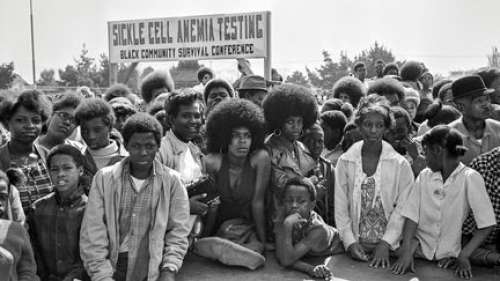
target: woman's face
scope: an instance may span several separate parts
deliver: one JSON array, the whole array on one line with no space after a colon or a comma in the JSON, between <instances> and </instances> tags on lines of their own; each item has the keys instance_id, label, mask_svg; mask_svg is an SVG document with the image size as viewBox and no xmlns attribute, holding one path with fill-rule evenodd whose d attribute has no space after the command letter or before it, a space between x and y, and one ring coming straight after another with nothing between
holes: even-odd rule
<instances>
[{"instance_id":1,"label":"woman's face","mask_svg":"<svg viewBox=\"0 0 500 281\"><path fill-rule=\"evenodd\" d=\"M384 118L382 115L376 112L368 112L365 116L361 123L360 127L360 131L362 136L365 143L376 143L381 142L384 135L387 129L385 125Z\"/></svg>"},{"instance_id":2,"label":"woman's face","mask_svg":"<svg viewBox=\"0 0 500 281\"><path fill-rule=\"evenodd\" d=\"M252 141L252 137L251 133L249 129L245 127L239 127L233 129L230 143L228 146L228 153L233 156L239 158L245 157L249 154Z\"/></svg>"},{"instance_id":3,"label":"woman's face","mask_svg":"<svg viewBox=\"0 0 500 281\"><path fill-rule=\"evenodd\" d=\"M215 87L213 88L212 88L207 96L207 103L206 101L208 111L209 111L214 108L217 104L224 100L228 99L232 98L231 97L228 90L224 87Z\"/></svg>"},{"instance_id":4,"label":"woman's face","mask_svg":"<svg viewBox=\"0 0 500 281\"><path fill-rule=\"evenodd\" d=\"M291 116L286 119L285 122L282 127L282 133L287 139L291 141L295 141L298 140L302 133L303 125L303 118L299 116Z\"/></svg>"},{"instance_id":5,"label":"woman's face","mask_svg":"<svg viewBox=\"0 0 500 281\"><path fill-rule=\"evenodd\" d=\"M416 116L418 107L417 106L413 101L405 101L405 108L410 115L412 121L415 117Z\"/></svg>"},{"instance_id":6,"label":"woman's face","mask_svg":"<svg viewBox=\"0 0 500 281\"><path fill-rule=\"evenodd\" d=\"M9 130L11 134L11 139L18 141L25 144L32 144L34 140L38 137L42 129L43 124L42 119L40 114L28 110L24 107L20 106L17 110L12 116L8 123Z\"/></svg>"},{"instance_id":7,"label":"woman's face","mask_svg":"<svg viewBox=\"0 0 500 281\"><path fill-rule=\"evenodd\" d=\"M67 138L73 131L76 127L76 123L75 119L74 114L75 109L70 107L68 108L63 108L59 110L54 112L50 120L47 131L52 134L62 139Z\"/></svg>"},{"instance_id":8,"label":"woman's face","mask_svg":"<svg viewBox=\"0 0 500 281\"><path fill-rule=\"evenodd\" d=\"M51 179L54 184L55 189L59 192L64 192L70 190L77 187L79 182L79 178L83 171L81 167L78 167L72 157L72 156L64 154L57 154L52 157L49 169Z\"/></svg>"}]
</instances>

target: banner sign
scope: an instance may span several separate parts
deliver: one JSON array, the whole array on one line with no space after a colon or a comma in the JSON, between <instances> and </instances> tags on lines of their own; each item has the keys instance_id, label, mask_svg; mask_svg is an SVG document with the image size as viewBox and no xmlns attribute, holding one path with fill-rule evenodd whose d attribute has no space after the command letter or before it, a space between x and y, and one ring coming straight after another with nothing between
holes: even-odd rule
<instances>
[{"instance_id":1,"label":"banner sign","mask_svg":"<svg viewBox=\"0 0 500 281\"><path fill-rule=\"evenodd\" d=\"M154 61L200 59L254 58L267 58L268 39L270 24L270 12L254 12L252 13L211 15L170 18L118 21L108 22L109 48L109 57L111 63L120 63L142 61Z\"/></svg>"}]
</instances>

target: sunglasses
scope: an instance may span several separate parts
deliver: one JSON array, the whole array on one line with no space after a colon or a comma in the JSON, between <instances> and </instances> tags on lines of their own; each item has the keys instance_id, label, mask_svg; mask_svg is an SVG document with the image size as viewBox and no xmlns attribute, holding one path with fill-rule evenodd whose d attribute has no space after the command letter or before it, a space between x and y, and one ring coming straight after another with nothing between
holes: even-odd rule
<instances>
[{"instance_id":1,"label":"sunglasses","mask_svg":"<svg viewBox=\"0 0 500 281\"><path fill-rule=\"evenodd\" d=\"M65 121L69 121L72 124L76 124L76 120L74 116L66 112L62 111L57 111L53 113L58 116L60 118Z\"/></svg>"}]
</instances>

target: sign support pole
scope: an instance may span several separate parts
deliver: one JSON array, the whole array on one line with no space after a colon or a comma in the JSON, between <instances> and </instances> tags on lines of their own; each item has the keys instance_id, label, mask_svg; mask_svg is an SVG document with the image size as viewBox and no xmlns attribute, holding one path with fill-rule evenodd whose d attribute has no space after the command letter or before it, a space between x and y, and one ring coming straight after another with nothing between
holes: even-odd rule
<instances>
[{"instance_id":1,"label":"sign support pole","mask_svg":"<svg viewBox=\"0 0 500 281\"><path fill-rule=\"evenodd\" d=\"M266 43L267 41L266 50L266 56L264 59L264 76L267 81L271 81L272 79L272 74L271 76L272 71L271 48L271 14L270 12L266 12L266 24L267 28L266 33Z\"/></svg>"}]
</instances>

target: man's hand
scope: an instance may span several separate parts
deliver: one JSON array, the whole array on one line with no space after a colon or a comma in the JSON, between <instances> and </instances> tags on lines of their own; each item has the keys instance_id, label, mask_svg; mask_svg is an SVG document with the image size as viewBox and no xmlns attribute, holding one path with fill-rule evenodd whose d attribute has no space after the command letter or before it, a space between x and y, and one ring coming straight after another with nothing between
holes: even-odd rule
<instances>
[{"instance_id":1,"label":"man's hand","mask_svg":"<svg viewBox=\"0 0 500 281\"><path fill-rule=\"evenodd\" d=\"M158 281L175 281L175 273L166 270L162 270L158 279Z\"/></svg>"},{"instance_id":2,"label":"man's hand","mask_svg":"<svg viewBox=\"0 0 500 281\"><path fill-rule=\"evenodd\" d=\"M284 222L283 222L286 227L291 227L296 223L300 221L306 221L297 213L293 213L285 218Z\"/></svg>"},{"instance_id":3,"label":"man's hand","mask_svg":"<svg viewBox=\"0 0 500 281\"><path fill-rule=\"evenodd\" d=\"M415 273L414 260L413 255L404 253L398 259L394 265L393 263L392 269L392 273L400 275L405 274L408 270L409 268L410 272L411 272Z\"/></svg>"},{"instance_id":4,"label":"man's hand","mask_svg":"<svg viewBox=\"0 0 500 281\"><path fill-rule=\"evenodd\" d=\"M190 203L190 213L193 214L204 215L207 213L208 209L208 205L200 201L199 200L206 197L208 195L204 193L204 194L195 195L189 199Z\"/></svg>"},{"instance_id":5,"label":"man's hand","mask_svg":"<svg viewBox=\"0 0 500 281\"><path fill-rule=\"evenodd\" d=\"M310 270L309 275L316 278L320 278L324 280L331 280L333 279L333 275L329 268L325 265L317 265Z\"/></svg>"},{"instance_id":6,"label":"man's hand","mask_svg":"<svg viewBox=\"0 0 500 281\"><path fill-rule=\"evenodd\" d=\"M390 266L389 257L389 251L390 247L388 243L382 240L377 244L377 245L374 251L374 256L369 266L372 267L376 268L380 267L385 268Z\"/></svg>"},{"instance_id":7,"label":"man's hand","mask_svg":"<svg viewBox=\"0 0 500 281\"><path fill-rule=\"evenodd\" d=\"M456 266L455 270L455 274L461 278L465 279L469 279L472 278L472 274L470 261L468 257L466 256L459 255L456 260L455 262Z\"/></svg>"},{"instance_id":8,"label":"man's hand","mask_svg":"<svg viewBox=\"0 0 500 281\"><path fill-rule=\"evenodd\" d=\"M368 256L365 252L362 246L357 242L355 242L349 246L348 251L351 257L352 258L356 260L363 261L368 261Z\"/></svg>"}]
</instances>

